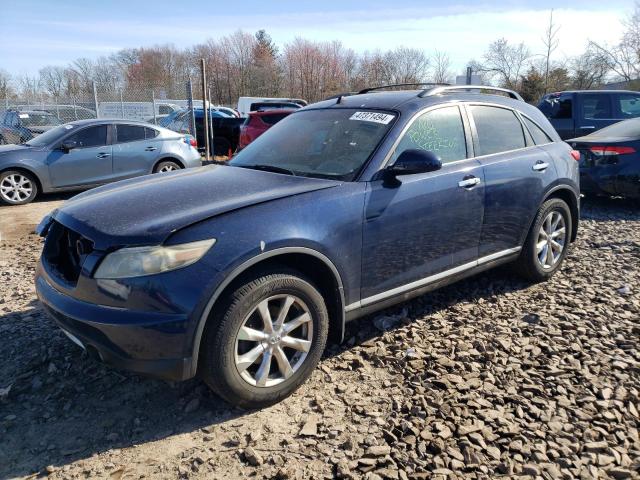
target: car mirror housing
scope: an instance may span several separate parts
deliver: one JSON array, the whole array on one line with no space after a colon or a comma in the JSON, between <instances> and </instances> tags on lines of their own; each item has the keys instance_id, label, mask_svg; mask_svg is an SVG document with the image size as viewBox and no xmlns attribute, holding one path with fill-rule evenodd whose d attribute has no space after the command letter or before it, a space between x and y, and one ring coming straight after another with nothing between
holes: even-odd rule
<instances>
[{"instance_id":1,"label":"car mirror housing","mask_svg":"<svg viewBox=\"0 0 640 480\"><path fill-rule=\"evenodd\" d=\"M72 150L76 148L77 148L77 142L73 141L66 141L61 144L61 150L67 153Z\"/></svg>"},{"instance_id":2,"label":"car mirror housing","mask_svg":"<svg viewBox=\"0 0 640 480\"><path fill-rule=\"evenodd\" d=\"M388 166L385 170L385 177L388 179L394 179L398 176L423 173L436 171L442 168L442 163L439 157L434 153L430 151L418 149L407 149L402 152L393 165Z\"/></svg>"}]
</instances>

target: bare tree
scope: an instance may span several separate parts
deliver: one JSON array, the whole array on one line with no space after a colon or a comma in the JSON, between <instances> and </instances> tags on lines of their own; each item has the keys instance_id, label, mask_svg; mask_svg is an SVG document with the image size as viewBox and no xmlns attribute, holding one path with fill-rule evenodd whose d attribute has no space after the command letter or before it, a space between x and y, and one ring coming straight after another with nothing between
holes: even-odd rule
<instances>
[{"instance_id":1,"label":"bare tree","mask_svg":"<svg viewBox=\"0 0 640 480\"><path fill-rule=\"evenodd\" d=\"M448 54L442 51L436 50L432 56L431 61L433 65L432 70L433 81L436 83L449 83L453 75L450 69L451 63Z\"/></svg>"},{"instance_id":2,"label":"bare tree","mask_svg":"<svg viewBox=\"0 0 640 480\"><path fill-rule=\"evenodd\" d=\"M58 66L47 66L39 70L40 83L46 90L48 94L49 94L55 98L60 98L65 90L66 84L65 86L66 81L65 68Z\"/></svg>"},{"instance_id":3,"label":"bare tree","mask_svg":"<svg viewBox=\"0 0 640 480\"><path fill-rule=\"evenodd\" d=\"M553 9L551 9L549 17L549 23L545 31L545 35L543 38L543 43L545 47L545 62L544 85L544 93L547 94L549 87L549 76L551 60L551 56L557 48L559 44L558 34L560 27L555 25L553 19Z\"/></svg>"},{"instance_id":4,"label":"bare tree","mask_svg":"<svg viewBox=\"0 0 640 480\"><path fill-rule=\"evenodd\" d=\"M11 77L5 70L0 70L0 99L6 102L9 97L13 95L13 90L11 86ZM0 105L0 108L4 108L4 105Z\"/></svg>"},{"instance_id":5,"label":"bare tree","mask_svg":"<svg viewBox=\"0 0 640 480\"><path fill-rule=\"evenodd\" d=\"M576 89L591 89L601 85L604 81L609 70L609 66L606 60L599 51L589 46L586 51L582 54L569 60L568 64L569 66L572 87Z\"/></svg>"},{"instance_id":6,"label":"bare tree","mask_svg":"<svg viewBox=\"0 0 640 480\"><path fill-rule=\"evenodd\" d=\"M625 28L621 41L617 44L612 46L591 41L588 46L600 56L601 60L607 64L610 70L623 80L629 82L640 78L640 3L636 1L634 12L622 23Z\"/></svg>"},{"instance_id":7,"label":"bare tree","mask_svg":"<svg viewBox=\"0 0 640 480\"><path fill-rule=\"evenodd\" d=\"M521 75L529 64L530 60L532 56L528 47L521 43L517 45L510 45L506 38L500 38L492 43L483 57L483 63L477 66L477 71L487 73L493 76L497 76L500 84L505 87L517 90Z\"/></svg>"}]
</instances>

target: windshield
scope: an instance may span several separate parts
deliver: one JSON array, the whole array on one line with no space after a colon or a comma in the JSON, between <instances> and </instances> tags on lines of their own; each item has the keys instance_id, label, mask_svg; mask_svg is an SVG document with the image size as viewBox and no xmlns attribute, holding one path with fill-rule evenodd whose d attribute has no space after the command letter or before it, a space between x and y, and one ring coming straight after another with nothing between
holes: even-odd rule
<instances>
[{"instance_id":1,"label":"windshield","mask_svg":"<svg viewBox=\"0 0 640 480\"><path fill-rule=\"evenodd\" d=\"M352 180L369 158L390 128L396 116L394 113L351 109L300 110L279 122L240 152L230 163L234 166L287 171L296 175L344 180Z\"/></svg>"},{"instance_id":2,"label":"windshield","mask_svg":"<svg viewBox=\"0 0 640 480\"><path fill-rule=\"evenodd\" d=\"M70 124L64 124L66 125L61 125L45 132L30 140L25 145L29 146L38 147L46 146L60 139L64 135L68 133L78 126Z\"/></svg>"},{"instance_id":3,"label":"windshield","mask_svg":"<svg viewBox=\"0 0 640 480\"><path fill-rule=\"evenodd\" d=\"M640 137L640 119L632 119L623 121L604 128L593 134L590 136L597 137Z\"/></svg>"},{"instance_id":4,"label":"windshield","mask_svg":"<svg viewBox=\"0 0 640 480\"><path fill-rule=\"evenodd\" d=\"M61 123L58 118L51 114L47 113L26 113L22 114L18 114L23 124L27 127L49 126L52 125L60 125Z\"/></svg>"}]
</instances>

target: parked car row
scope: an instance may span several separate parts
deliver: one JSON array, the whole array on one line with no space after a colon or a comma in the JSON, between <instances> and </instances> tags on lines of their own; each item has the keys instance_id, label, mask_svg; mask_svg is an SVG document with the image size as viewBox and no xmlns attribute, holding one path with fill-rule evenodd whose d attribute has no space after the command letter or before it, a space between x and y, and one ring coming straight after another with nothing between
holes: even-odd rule
<instances>
[{"instance_id":1,"label":"parked car row","mask_svg":"<svg viewBox=\"0 0 640 480\"><path fill-rule=\"evenodd\" d=\"M176 381L198 376L230 403L247 408L263 407L286 398L310 376L321 357L329 336L342 339L346 322L498 265L512 263L527 280L546 281L562 266L569 245L577 236L579 217L579 153L563 142L543 114L513 92L487 87L469 92L452 86L415 90L370 92L318 103L289 114L239 152L227 165L128 180L79 194L43 220L37 231L47 239L36 272L36 292L45 309L73 341L107 364Z\"/></svg>"}]
</instances>

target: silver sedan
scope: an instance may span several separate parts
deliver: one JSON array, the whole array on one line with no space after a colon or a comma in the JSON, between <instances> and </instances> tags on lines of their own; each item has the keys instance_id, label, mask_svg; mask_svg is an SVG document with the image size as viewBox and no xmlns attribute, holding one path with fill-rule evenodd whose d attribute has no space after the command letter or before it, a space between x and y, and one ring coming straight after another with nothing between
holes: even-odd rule
<instances>
[{"instance_id":1,"label":"silver sedan","mask_svg":"<svg viewBox=\"0 0 640 480\"><path fill-rule=\"evenodd\" d=\"M91 119L67 123L46 132L21 145L0 145L0 203L15 205L29 203L40 193L74 190L81 190L131 177L201 166L201 158L194 138L143 122L120 120Z\"/></svg>"}]
</instances>

